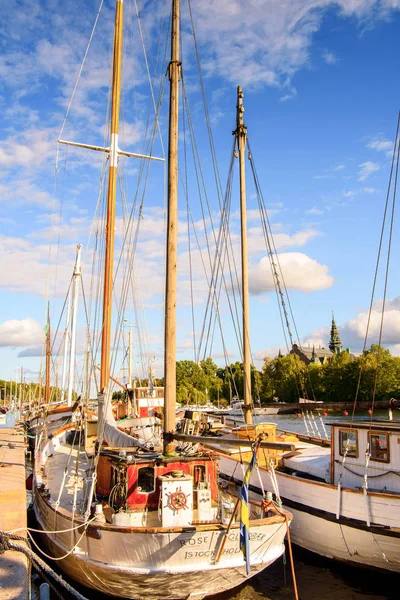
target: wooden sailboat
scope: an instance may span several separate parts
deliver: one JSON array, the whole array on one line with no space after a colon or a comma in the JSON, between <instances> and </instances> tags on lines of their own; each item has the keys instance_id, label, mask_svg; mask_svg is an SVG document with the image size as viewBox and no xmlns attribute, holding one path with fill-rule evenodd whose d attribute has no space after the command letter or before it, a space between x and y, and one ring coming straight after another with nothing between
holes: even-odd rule
<instances>
[{"instance_id":1,"label":"wooden sailboat","mask_svg":"<svg viewBox=\"0 0 400 600\"><path fill-rule=\"evenodd\" d=\"M298 436L289 432L279 432L275 423L253 424L246 393L243 409L246 424L236 428L235 433L240 440L254 440L261 430L266 434L271 442L291 442L295 447L295 452L282 452L268 449L259 460L259 471L251 475L250 484L254 492L262 495L265 489L274 489L274 501L293 512L294 518L290 536L295 544L324 556L360 566L377 568L400 573L400 421L385 421L371 417L370 422L359 422L355 421L331 423L331 440L313 439L308 436ZM239 467L244 459L249 462L251 457L221 437L216 444L213 440L205 443L220 454L220 474L229 482L240 485L243 480L242 471ZM398 135L400 120L399 116L394 148L393 163L399 160L400 142ZM244 324L244 341L248 330Z\"/></svg>"},{"instance_id":2,"label":"wooden sailboat","mask_svg":"<svg viewBox=\"0 0 400 600\"><path fill-rule=\"evenodd\" d=\"M268 514L262 504L246 497L247 521L243 530L247 559L240 547L241 525L236 511L243 486L219 484L216 455L198 445L178 447L175 429L176 355L176 281L178 171L178 84L180 75L179 30L180 9L178 0L172 2L171 60L169 66L170 86L168 184L168 222L165 315L165 394L163 452L148 452L139 441L119 430L113 421L109 389L115 204L118 158L118 120L122 38L123 1L117 0L114 44L111 139L109 149L109 169L103 304L101 367L98 423L89 422L83 413L74 422L63 426L40 445L35 464L34 512L43 532L41 538L47 552L68 575L81 584L114 596L131 598L164 599L199 598L233 588L269 565L284 552L283 542L291 515L287 512Z\"/></svg>"},{"instance_id":3,"label":"wooden sailboat","mask_svg":"<svg viewBox=\"0 0 400 600\"><path fill-rule=\"evenodd\" d=\"M64 364L61 389L61 399L55 403L51 403L51 343L50 310L48 305L45 347L45 391L44 404L39 403L35 406L31 407L25 417L25 426L28 432L30 446L34 448L38 440L51 433L72 418L73 408L72 399L73 395L75 367L77 316L79 285L81 270L80 261L82 245L78 244L76 250L76 256L70 289L68 295L68 306L66 323L64 335Z\"/></svg>"}]
</instances>

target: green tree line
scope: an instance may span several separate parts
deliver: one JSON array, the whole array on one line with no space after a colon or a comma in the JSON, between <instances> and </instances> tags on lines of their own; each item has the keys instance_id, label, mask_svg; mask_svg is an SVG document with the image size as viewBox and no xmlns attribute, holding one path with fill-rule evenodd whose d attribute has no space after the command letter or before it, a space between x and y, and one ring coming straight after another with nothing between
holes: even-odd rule
<instances>
[{"instance_id":1,"label":"green tree line","mask_svg":"<svg viewBox=\"0 0 400 600\"><path fill-rule=\"evenodd\" d=\"M252 367L251 371L253 400L262 404L272 402L275 397L284 402L298 402L300 397L330 402L350 402L354 400L358 391L358 401L371 401L375 390L375 400L388 400L392 397L400 398L400 357L392 356L389 350L374 345L356 359L346 351L334 355L325 363L311 363L307 365L295 354L265 359L261 371ZM234 398L243 399L244 376L242 363L236 362L224 368L219 368L210 357L198 364L188 360L178 361L176 365L177 401L182 404L204 404L208 402L225 407Z\"/></svg>"}]
</instances>

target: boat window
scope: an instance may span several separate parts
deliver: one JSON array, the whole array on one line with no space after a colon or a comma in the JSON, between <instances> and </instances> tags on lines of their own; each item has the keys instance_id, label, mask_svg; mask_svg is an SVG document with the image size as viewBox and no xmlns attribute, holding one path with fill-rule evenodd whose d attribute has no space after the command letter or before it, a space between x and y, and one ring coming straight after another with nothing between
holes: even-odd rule
<instances>
[{"instance_id":1,"label":"boat window","mask_svg":"<svg viewBox=\"0 0 400 600\"><path fill-rule=\"evenodd\" d=\"M357 431L341 430L339 432L339 452L341 456L344 456L346 451L346 456L351 457L358 457L358 444Z\"/></svg>"},{"instance_id":2,"label":"boat window","mask_svg":"<svg viewBox=\"0 0 400 600\"><path fill-rule=\"evenodd\" d=\"M385 462L389 462L389 454L388 435L384 433L369 433L369 439L371 459L372 460Z\"/></svg>"},{"instance_id":3,"label":"boat window","mask_svg":"<svg viewBox=\"0 0 400 600\"><path fill-rule=\"evenodd\" d=\"M137 490L140 493L145 493L147 494L155 492L155 471L154 467L143 467L138 469L138 473Z\"/></svg>"}]
</instances>

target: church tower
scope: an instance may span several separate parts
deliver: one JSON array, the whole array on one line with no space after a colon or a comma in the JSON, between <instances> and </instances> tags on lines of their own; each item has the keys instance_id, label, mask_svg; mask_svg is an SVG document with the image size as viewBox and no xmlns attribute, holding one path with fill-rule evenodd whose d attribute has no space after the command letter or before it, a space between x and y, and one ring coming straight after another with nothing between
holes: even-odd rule
<instances>
[{"instance_id":1,"label":"church tower","mask_svg":"<svg viewBox=\"0 0 400 600\"><path fill-rule=\"evenodd\" d=\"M330 339L329 348L333 353L338 354L342 351L342 344L339 335L337 327L335 321L333 313L332 314L332 321Z\"/></svg>"}]
</instances>

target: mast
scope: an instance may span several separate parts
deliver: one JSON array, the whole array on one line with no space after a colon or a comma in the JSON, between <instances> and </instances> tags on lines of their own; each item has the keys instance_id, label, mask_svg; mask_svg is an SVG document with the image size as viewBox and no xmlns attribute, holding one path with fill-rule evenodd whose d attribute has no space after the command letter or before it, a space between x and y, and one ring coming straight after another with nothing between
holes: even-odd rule
<instances>
[{"instance_id":1,"label":"mast","mask_svg":"<svg viewBox=\"0 0 400 600\"><path fill-rule=\"evenodd\" d=\"M178 197L178 129L179 83L181 68L181 64L179 60L179 33L180 11L179 0L173 0L172 7L171 56L169 67L170 89L169 121L168 174L168 206L167 229L167 251L165 305L165 353L164 366L165 388L164 423L164 455L172 452L174 447L172 436L175 430L176 378L176 300L177 278L177 219Z\"/></svg>"},{"instance_id":2,"label":"mast","mask_svg":"<svg viewBox=\"0 0 400 600\"><path fill-rule=\"evenodd\" d=\"M50 323L50 308L48 302L48 311L46 329L46 360L45 365L46 363L45 374L45 404L49 404L50 400L50 364L51 356Z\"/></svg>"},{"instance_id":3,"label":"mast","mask_svg":"<svg viewBox=\"0 0 400 600\"><path fill-rule=\"evenodd\" d=\"M87 337L86 352L85 379L85 406L87 407L89 402L90 390L90 339L89 332L87 332Z\"/></svg>"},{"instance_id":4,"label":"mast","mask_svg":"<svg viewBox=\"0 0 400 600\"><path fill-rule=\"evenodd\" d=\"M119 114L120 102L121 68L123 32L123 0L117 0L115 19L112 83L111 122L111 135L109 157L109 168L107 202L106 232L103 301L102 338L101 357L100 390L102 393L108 386L110 371L110 349L111 333L113 274L114 248L114 238L116 203L118 148Z\"/></svg>"},{"instance_id":5,"label":"mast","mask_svg":"<svg viewBox=\"0 0 400 600\"><path fill-rule=\"evenodd\" d=\"M244 395L244 407L243 405L245 424L252 424L251 405L251 379L250 356L249 325L248 275L247 225L246 206L245 156L247 137L247 128L243 122L243 114L244 110L243 103L243 95L242 87L238 85L237 92L237 128L235 132L238 147L240 175L240 203L241 225L241 254L242 282L243 322L242 326L243 344Z\"/></svg>"},{"instance_id":6,"label":"mast","mask_svg":"<svg viewBox=\"0 0 400 600\"><path fill-rule=\"evenodd\" d=\"M66 386L67 367L68 353L68 347L69 331L71 308L71 295L72 289L70 288L68 295L68 303L67 307L66 320L64 334L64 347L63 368L62 375L61 392L61 396L60 400L62 404L65 398Z\"/></svg>"},{"instance_id":7,"label":"mast","mask_svg":"<svg viewBox=\"0 0 400 600\"><path fill-rule=\"evenodd\" d=\"M129 346L128 355L128 379L127 388L131 389L132 387L132 324L130 321L129 329L129 333L128 342Z\"/></svg>"},{"instance_id":8,"label":"mast","mask_svg":"<svg viewBox=\"0 0 400 600\"><path fill-rule=\"evenodd\" d=\"M81 274L80 260L81 250L81 245L78 243L76 258L73 275L72 307L71 336L71 347L69 369L67 403L68 407L72 406L72 397L74 381L75 365L76 341L77 314L79 290L79 281Z\"/></svg>"},{"instance_id":9,"label":"mast","mask_svg":"<svg viewBox=\"0 0 400 600\"><path fill-rule=\"evenodd\" d=\"M121 150L118 145L120 99L123 39L123 0L117 0L115 14L112 78L111 125L110 146L106 147L75 142L59 139L59 143L108 153L109 157L108 189L107 194L106 228L103 297L102 332L100 376L100 392L103 393L108 386L110 375L110 358L112 311L113 274L114 248L114 237L116 205L118 155L150 160L163 161L165 159Z\"/></svg>"}]
</instances>

